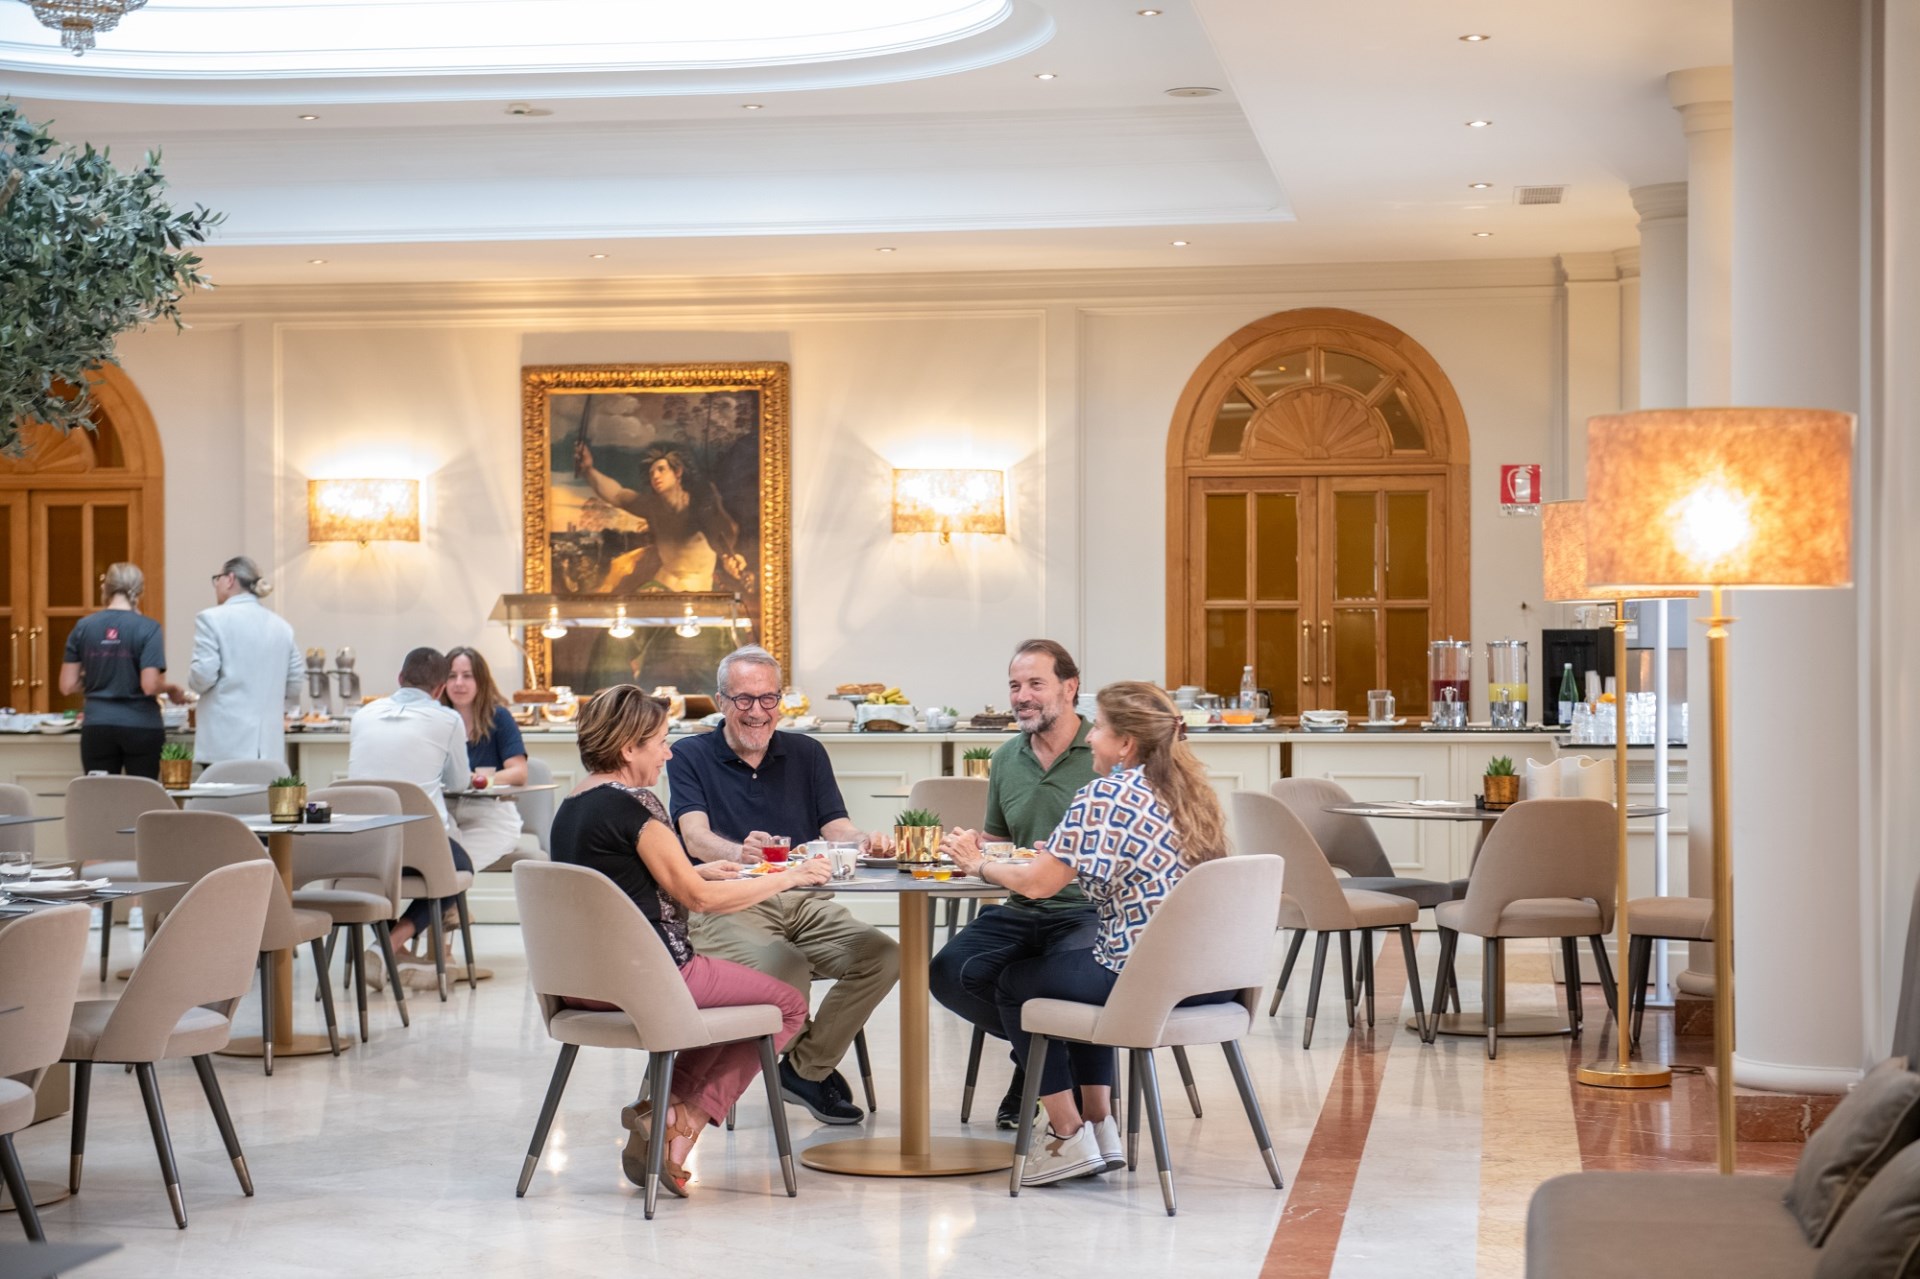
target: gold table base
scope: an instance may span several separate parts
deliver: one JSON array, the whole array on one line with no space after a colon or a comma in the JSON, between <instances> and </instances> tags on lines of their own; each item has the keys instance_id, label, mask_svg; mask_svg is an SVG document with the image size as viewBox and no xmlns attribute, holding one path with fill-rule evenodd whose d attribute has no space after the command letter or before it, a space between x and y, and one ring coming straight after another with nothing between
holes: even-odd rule
<instances>
[{"instance_id":1,"label":"gold table base","mask_svg":"<svg viewBox=\"0 0 1920 1279\"><path fill-rule=\"evenodd\" d=\"M325 1034L297 1033L283 1038L277 1034L272 1045L275 1058L283 1057L332 1054L331 1042ZM227 1045L217 1051L218 1055L235 1057L260 1058L263 1054L259 1035L232 1038ZM343 1053L349 1050L353 1040L344 1032L341 1036L341 1049Z\"/></svg>"},{"instance_id":2,"label":"gold table base","mask_svg":"<svg viewBox=\"0 0 1920 1279\"><path fill-rule=\"evenodd\" d=\"M1584 1085L1622 1089L1640 1089L1666 1087L1672 1084L1672 1070L1663 1064L1631 1062L1624 1065L1610 1060L1582 1065L1577 1072L1577 1081Z\"/></svg>"},{"instance_id":3,"label":"gold table base","mask_svg":"<svg viewBox=\"0 0 1920 1279\"><path fill-rule=\"evenodd\" d=\"M930 1138L925 1153L903 1153L900 1140L892 1137L849 1139L816 1145L800 1152L800 1163L819 1171L860 1176L901 1177L930 1177L968 1175L1004 1171L1012 1167L1013 1147L1011 1142L943 1136Z\"/></svg>"},{"instance_id":4,"label":"gold table base","mask_svg":"<svg viewBox=\"0 0 1920 1279\"><path fill-rule=\"evenodd\" d=\"M67 1184L30 1178L27 1185L35 1206L42 1207L65 1200L71 1196ZM14 1201L4 1186L0 1186L0 1212L14 1212Z\"/></svg>"}]
</instances>

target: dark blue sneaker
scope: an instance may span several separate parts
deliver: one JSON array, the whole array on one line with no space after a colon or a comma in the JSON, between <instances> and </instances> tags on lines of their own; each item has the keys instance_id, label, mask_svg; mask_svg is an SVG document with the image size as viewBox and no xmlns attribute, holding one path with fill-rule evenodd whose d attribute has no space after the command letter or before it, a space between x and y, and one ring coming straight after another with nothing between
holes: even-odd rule
<instances>
[{"instance_id":1,"label":"dark blue sneaker","mask_svg":"<svg viewBox=\"0 0 1920 1279\"><path fill-rule=\"evenodd\" d=\"M830 1080L812 1081L801 1078L787 1060L782 1059L779 1068L779 1080L782 1097L787 1102L804 1108L820 1122L832 1125L849 1125L859 1123L864 1117L864 1112L852 1103L844 1093L844 1080L837 1089Z\"/></svg>"}]
</instances>

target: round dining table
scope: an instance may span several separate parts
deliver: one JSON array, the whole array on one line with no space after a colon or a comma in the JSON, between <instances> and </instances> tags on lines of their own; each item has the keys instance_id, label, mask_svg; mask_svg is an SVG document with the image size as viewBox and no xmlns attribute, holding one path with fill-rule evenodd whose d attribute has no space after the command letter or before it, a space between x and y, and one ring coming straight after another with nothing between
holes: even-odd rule
<instances>
[{"instance_id":1,"label":"round dining table","mask_svg":"<svg viewBox=\"0 0 1920 1279\"><path fill-rule=\"evenodd\" d=\"M853 878L789 891L867 896L889 894L899 897L900 1135L851 1138L815 1144L800 1152L801 1163L816 1170L860 1176L931 1177L988 1173L1011 1168L1013 1149L1011 1142L931 1134L929 1087L930 1061L929 1047L931 914L921 899L929 895L1003 897L1006 890L975 878L921 879L890 867L857 869Z\"/></svg>"}]
</instances>

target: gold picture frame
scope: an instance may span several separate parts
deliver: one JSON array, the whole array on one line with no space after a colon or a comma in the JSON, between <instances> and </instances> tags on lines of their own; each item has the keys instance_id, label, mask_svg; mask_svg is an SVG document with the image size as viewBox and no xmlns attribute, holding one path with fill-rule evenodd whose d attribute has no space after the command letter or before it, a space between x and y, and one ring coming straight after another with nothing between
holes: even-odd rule
<instances>
[{"instance_id":1,"label":"gold picture frame","mask_svg":"<svg viewBox=\"0 0 1920 1279\"><path fill-rule=\"evenodd\" d=\"M733 636L711 631L694 644L670 629L642 633L617 651L605 630L550 641L530 627L526 637L529 674L539 688L567 684L579 695L610 683L671 684L691 692L708 692L717 656L738 643L759 642L790 670L791 546L790 371L785 362L526 366L522 367L524 582L526 592L627 597L657 592L733 591L752 627Z\"/></svg>"}]
</instances>

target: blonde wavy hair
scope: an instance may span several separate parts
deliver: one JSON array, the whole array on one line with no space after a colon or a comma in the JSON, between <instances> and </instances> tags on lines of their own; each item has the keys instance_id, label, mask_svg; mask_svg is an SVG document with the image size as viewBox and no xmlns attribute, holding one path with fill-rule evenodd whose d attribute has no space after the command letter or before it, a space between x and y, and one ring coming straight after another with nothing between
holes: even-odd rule
<instances>
[{"instance_id":1,"label":"blonde wavy hair","mask_svg":"<svg viewBox=\"0 0 1920 1279\"><path fill-rule=\"evenodd\" d=\"M1155 685L1139 681L1125 681L1104 686L1096 696L1103 723L1114 734L1132 739L1146 780L1161 803L1167 807L1180 840L1182 861L1190 866L1229 854L1224 812L1199 760L1184 739L1184 719L1167 692Z\"/></svg>"}]
</instances>

